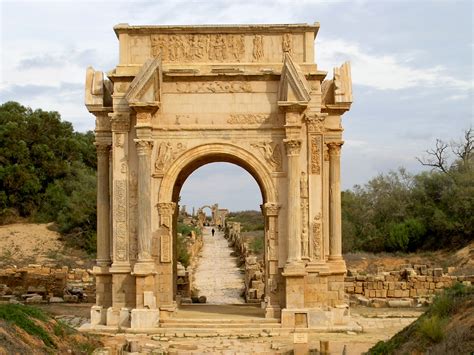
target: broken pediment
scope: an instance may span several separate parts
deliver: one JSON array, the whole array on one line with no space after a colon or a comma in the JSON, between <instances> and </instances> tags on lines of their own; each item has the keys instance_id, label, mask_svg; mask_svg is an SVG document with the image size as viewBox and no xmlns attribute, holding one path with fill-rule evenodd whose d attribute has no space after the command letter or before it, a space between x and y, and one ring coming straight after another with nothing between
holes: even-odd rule
<instances>
[{"instance_id":1,"label":"broken pediment","mask_svg":"<svg viewBox=\"0 0 474 355\"><path fill-rule=\"evenodd\" d=\"M352 90L351 69L350 62L345 62L340 68L334 68L332 80L326 80L323 82L321 87L322 91L322 101L324 105L333 107L334 108L345 108L351 105L353 99L352 94Z\"/></svg>"},{"instance_id":2,"label":"broken pediment","mask_svg":"<svg viewBox=\"0 0 474 355\"><path fill-rule=\"evenodd\" d=\"M295 63L289 53L284 53L284 61L281 76L278 95L278 100L282 105L286 105L290 103L301 104L307 104L310 100L310 86L305 77L299 65Z\"/></svg>"},{"instance_id":3,"label":"broken pediment","mask_svg":"<svg viewBox=\"0 0 474 355\"><path fill-rule=\"evenodd\" d=\"M131 106L159 106L159 102L161 101L161 93L162 71L160 58L155 58L149 60L144 64L139 72L130 85L129 89L125 97Z\"/></svg>"},{"instance_id":4,"label":"broken pediment","mask_svg":"<svg viewBox=\"0 0 474 355\"><path fill-rule=\"evenodd\" d=\"M104 81L104 76L103 72L99 71L95 71L92 67L88 67L86 74L85 97L85 103L88 110L92 112L92 111L106 107L112 107L112 100L113 86L112 82L106 79Z\"/></svg>"}]
</instances>

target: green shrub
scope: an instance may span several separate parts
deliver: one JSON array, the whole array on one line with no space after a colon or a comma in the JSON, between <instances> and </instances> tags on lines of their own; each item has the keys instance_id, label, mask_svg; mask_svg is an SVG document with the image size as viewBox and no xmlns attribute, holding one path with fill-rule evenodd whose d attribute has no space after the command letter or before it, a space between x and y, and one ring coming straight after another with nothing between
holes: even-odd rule
<instances>
[{"instance_id":1,"label":"green shrub","mask_svg":"<svg viewBox=\"0 0 474 355\"><path fill-rule=\"evenodd\" d=\"M259 254L263 253L264 247L264 239L262 236L258 236L254 238L253 239L250 244L251 251L255 254Z\"/></svg>"},{"instance_id":2,"label":"green shrub","mask_svg":"<svg viewBox=\"0 0 474 355\"><path fill-rule=\"evenodd\" d=\"M419 332L426 338L432 342L439 343L443 339L444 335L444 328L447 320L439 317L436 315L429 317L423 318L419 326Z\"/></svg>"},{"instance_id":3,"label":"green shrub","mask_svg":"<svg viewBox=\"0 0 474 355\"><path fill-rule=\"evenodd\" d=\"M15 325L22 329L32 336L36 336L41 339L46 346L56 348L56 346L46 330L32 320L36 319L44 322L48 322L48 316L42 311L36 308L29 306L18 304L2 304L0 307L0 318L11 324Z\"/></svg>"}]
</instances>

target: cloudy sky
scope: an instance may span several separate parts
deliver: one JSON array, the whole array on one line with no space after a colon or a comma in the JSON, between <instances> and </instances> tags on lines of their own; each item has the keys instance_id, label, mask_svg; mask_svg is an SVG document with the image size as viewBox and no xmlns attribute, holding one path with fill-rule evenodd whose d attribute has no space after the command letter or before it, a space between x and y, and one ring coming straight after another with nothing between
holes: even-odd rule
<instances>
[{"instance_id":1,"label":"cloudy sky","mask_svg":"<svg viewBox=\"0 0 474 355\"><path fill-rule=\"evenodd\" d=\"M351 111L344 116L345 140L342 161L342 188L364 183L378 174L402 166L415 173L421 169L414 157L422 156L424 150L432 146L437 136L447 141L459 138L464 130L473 125L473 1L327 1L249 1L245 0L227 1L158 0L152 1L17 1L0 0L0 69L0 101L14 100L31 107L57 111L79 131L93 129L94 121L83 105L83 91L85 68L89 65L106 72L116 65L118 58L118 43L112 28L117 23L145 24L312 23L318 21L321 26L316 42L316 60L320 69L329 71L349 59L352 64L354 103ZM182 192L182 203L191 206L219 202L221 206L235 210L256 209L261 202L260 193L254 179L240 168L227 164L212 164L197 170L187 181Z\"/></svg>"}]
</instances>

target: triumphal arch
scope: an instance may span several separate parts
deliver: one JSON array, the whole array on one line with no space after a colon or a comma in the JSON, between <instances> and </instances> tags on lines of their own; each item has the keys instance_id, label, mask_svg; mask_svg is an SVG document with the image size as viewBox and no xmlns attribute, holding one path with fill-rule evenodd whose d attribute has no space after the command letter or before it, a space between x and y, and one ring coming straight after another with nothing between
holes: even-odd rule
<instances>
[{"instance_id":1,"label":"triumphal arch","mask_svg":"<svg viewBox=\"0 0 474 355\"><path fill-rule=\"evenodd\" d=\"M261 206L265 221L265 296L262 301L266 317L279 319L283 327L324 328L343 321L345 264L341 253L340 155L343 143L341 117L350 107L352 100L350 67L348 62L334 69L330 77L315 64L315 38L320 24L278 25L134 26L119 24L114 29L119 41L119 64L106 75L89 67L86 77L86 107L96 118L96 142L98 161L97 224L97 263L94 269L97 285L97 302L91 312L91 326L140 329L160 327L160 319L174 316L177 307L175 297L177 201L184 181L197 168L210 162L231 162L247 170L259 184L263 202Z\"/></svg>"}]
</instances>

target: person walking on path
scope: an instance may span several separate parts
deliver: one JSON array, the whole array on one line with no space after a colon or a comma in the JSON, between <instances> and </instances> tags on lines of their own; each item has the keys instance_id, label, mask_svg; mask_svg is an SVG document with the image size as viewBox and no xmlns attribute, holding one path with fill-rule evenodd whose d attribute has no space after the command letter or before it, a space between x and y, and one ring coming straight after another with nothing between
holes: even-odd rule
<instances>
[{"instance_id":1,"label":"person walking on path","mask_svg":"<svg viewBox=\"0 0 474 355\"><path fill-rule=\"evenodd\" d=\"M212 235L213 237L215 233L215 229L213 227L211 231Z\"/></svg>"}]
</instances>

